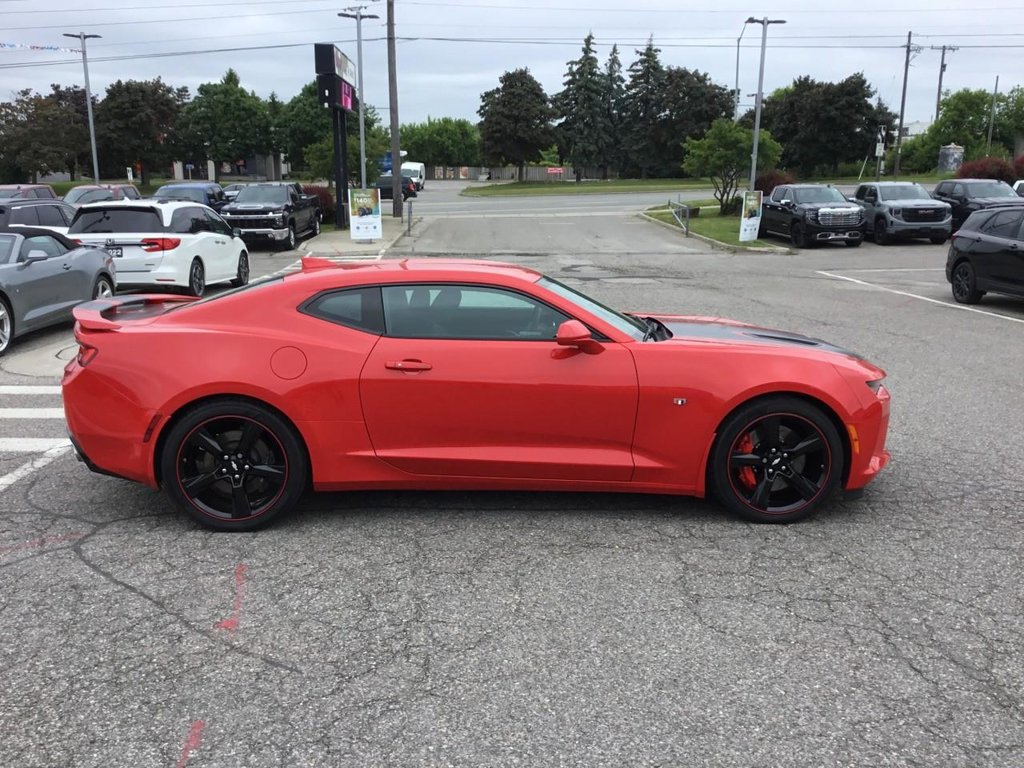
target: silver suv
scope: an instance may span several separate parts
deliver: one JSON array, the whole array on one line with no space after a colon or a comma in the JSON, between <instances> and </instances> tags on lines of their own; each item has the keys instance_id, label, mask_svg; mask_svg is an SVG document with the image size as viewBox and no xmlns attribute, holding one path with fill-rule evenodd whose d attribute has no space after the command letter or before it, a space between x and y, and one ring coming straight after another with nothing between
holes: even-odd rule
<instances>
[{"instance_id":1,"label":"silver suv","mask_svg":"<svg viewBox=\"0 0 1024 768\"><path fill-rule=\"evenodd\" d=\"M947 203L934 199L928 191L918 184L910 182L873 182L860 185L855 196L849 199L864 208L868 231L873 234L876 243L883 245L898 239L927 238L934 244L942 244L950 237L952 222L951 208Z\"/></svg>"}]
</instances>

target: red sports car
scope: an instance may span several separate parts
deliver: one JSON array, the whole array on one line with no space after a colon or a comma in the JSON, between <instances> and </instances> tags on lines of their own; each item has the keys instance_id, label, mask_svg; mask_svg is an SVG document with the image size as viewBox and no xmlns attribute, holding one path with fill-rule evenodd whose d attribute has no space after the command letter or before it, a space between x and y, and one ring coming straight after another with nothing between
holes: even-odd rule
<instances>
[{"instance_id":1,"label":"red sports car","mask_svg":"<svg viewBox=\"0 0 1024 768\"><path fill-rule=\"evenodd\" d=\"M882 369L820 340L713 318L623 314L526 267L482 261L427 259L346 264L306 258L301 273L268 279L201 300L170 296L127 296L94 301L74 309L79 353L64 371L63 392L69 432L80 457L92 470L163 488L180 508L208 527L233 531L258 529L294 506L305 489L513 489L636 492L703 496L710 491L731 511L753 521L793 522L825 504L836 489L861 490L890 460L884 446L890 406Z\"/></svg>"}]
</instances>

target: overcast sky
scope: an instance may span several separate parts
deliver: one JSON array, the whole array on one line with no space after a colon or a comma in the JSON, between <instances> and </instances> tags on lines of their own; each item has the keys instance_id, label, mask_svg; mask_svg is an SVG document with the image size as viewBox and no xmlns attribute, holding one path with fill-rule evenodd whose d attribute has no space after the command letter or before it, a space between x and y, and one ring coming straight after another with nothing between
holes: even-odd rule
<instances>
[{"instance_id":1,"label":"overcast sky","mask_svg":"<svg viewBox=\"0 0 1024 768\"><path fill-rule=\"evenodd\" d=\"M861 70L894 113L899 111L907 31L923 49L912 60L907 95L906 122L933 119L941 53L931 46L954 45L960 49L948 54L943 88L992 88L998 75L1001 93L1024 81L1024 0L771 0L767 3L731 0L395 0L400 122L419 122L429 117L454 116L476 121L481 92L495 87L503 71L527 66L550 95L561 88L567 61L578 56L584 35L594 32L602 65L616 42L626 68L652 34L664 64L706 71L719 85L735 87L736 41L751 14L787 21L769 27L764 89L767 93L803 74L833 82ZM170 84L195 89L202 83L220 79L229 66L239 73L243 86L266 98L273 90L285 102L313 77L313 42L333 42L356 61L355 22L335 15L346 7L346 0L84 0L0 0L0 100L20 89L48 90L49 83L82 84L81 57L74 53L2 47L6 44L78 47L61 33L82 31L103 36L88 43L92 92L101 95L114 80L162 78ZM387 116L386 2L365 0L366 11L382 17L363 21L365 98ZM761 25L748 25L740 48L740 86L745 106L757 87Z\"/></svg>"}]
</instances>

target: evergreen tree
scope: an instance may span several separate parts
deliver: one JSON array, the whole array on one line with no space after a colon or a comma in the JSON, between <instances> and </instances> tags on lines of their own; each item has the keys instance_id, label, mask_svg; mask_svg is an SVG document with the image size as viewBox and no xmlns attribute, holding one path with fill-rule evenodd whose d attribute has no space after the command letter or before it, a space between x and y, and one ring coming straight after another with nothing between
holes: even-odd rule
<instances>
[{"instance_id":1,"label":"evergreen tree","mask_svg":"<svg viewBox=\"0 0 1024 768\"><path fill-rule=\"evenodd\" d=\"M512 163L519 167L519 180L525 179L525 163L540 160L541 152L552 144L554 137L551 124L553 114L548 98L540 84L525 67L501 75L499 87L481 95L480 119L481 152L486 162L496 164Z\"/></svg>"},{"instance_id":2,"label":"evergreen tree","mask_svg":"<svg viewBox=\"0 0 1024 768\"><path fill-rule=\"evenodd\" d=\"M622 72L623 68L619 56L617 45L613 45L604 71L604 105L608 128L609 140L604 157L601 162L603 178L607 178L609 168L613 168L617 173L622 173L626 158L626 82Z\"/></svg>"},{"instance_id":3,"label":"evergreen tree","mask_svg":"<svg viewBox=\"0 0 1024 768\"><path fill-rule=\"evenodd\" d=\"M659 59L660 50L653 45L653 36L642 51L637 51L638 59L629 66L630 77L626 89L626 144L628 156L627 169L643 178L659 171L666 173L666 159L661 154L660 149L665 146L663 132L665 70Z\"/></svg>"},{"instance_id":4,"label":"evergreen tree","mask_svg":"<svg viewBox=\"0 0 1024 768\"><path fill-rule=\"evenodd\" d=\"M569 62L563 89L554 99L555 111L561 119L560 128L564 136L566 160L572 164L577 182L582 181L583 169L604 164L611 139L609 117L605 107L606 83L593 47L594 37L591 32L584 40L581 58Z\"/></svg>"}]
</instances>

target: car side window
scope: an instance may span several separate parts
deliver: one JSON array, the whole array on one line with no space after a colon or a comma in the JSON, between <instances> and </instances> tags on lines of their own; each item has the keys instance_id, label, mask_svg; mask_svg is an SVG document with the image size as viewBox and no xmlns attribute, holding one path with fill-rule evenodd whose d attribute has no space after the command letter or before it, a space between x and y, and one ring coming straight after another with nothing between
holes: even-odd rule
<instances>
[{"instance_id":1,"label":"car side window","mask_svg":"<svg viewBox=\"0 0 1024 768\"><path fill-rule=\"evenodd\" d=\"M10 223L20 225L37 226L41 223L35 206L24 205L10 208Z\"/></svg>"},{"instance_id":2,"label":"car side window","mask_svg":"<svg viewBox=\"0 0 1024 768\"><path fill-rule=\"evenodd\" d=\"M785 195L789 188L782 186L777 186L773 191L770 199L774 202L780 202L785 199Z\"/></svg>"},{"instance_id":3,"label":"car side window","mask_svg":"<svg viewBox=\"0 0 1024 768\"><path fill-rule=\"evenodd\" d=\"M192 218L192 208L181 208L174 211L172 215L169 230L174 233L179 234L190 234Z\"/></svg>"},{"instance_id":4,"label":"car side window","mask_svg":"<svg viewBox=\"0 0 1024 768\"><path fill-rule=\"evenodd\" d=\"M865 187L864 199L868 202L874 203L878 201L879 197L877 188L871 187Z\"/></svg>"},{"instance_id":5,"label":"car side window","mask_svg":"<svg viewBox=\"0 0 1024 768\"><path fill-rule=\"evenodd\" d=\"M209 210L203 211L208 222L209 230L217 234L232 235L232 229L218 214Z\"/></svg>"},{"instance_id":6,"label":"car side window","mask_svg":"<svg viewBox=\"0 0 1024 768\"><path fill-rule=\"evenodd\" d=\"M952 186L951 196L956 197L965 197L965 187L961 184L957 183Z\"/></svg>"},{"instance_id":7,"label":"car side window","mask_svg":"<svg viewBox=\"0 0 1024 768\"><path fill-rule=\"evenodd\" d=\"M34 197L41 199L53 199L54 195L50 191L49 189L43 188L36 188L34 191Z\"/></svg>"},{"instance_id":8,"label":"car side window","mask_svg":"<svg viewBox=\"0 0 1024 768\"><path fill-rule=\"evenodd\" d=\"M42 205L36 206L39 219L39 223L43 226L64 227L69 226L64 216L60 205L50 205Z\"/></svg>"},{"instance_id":9,"label":"car side window","mask_svg":"<svg viewBox=\"0 0 1024 768\"><path fill-rule=\"evenodd\" d=\"M1020 230L1022 217L1024 217L1024 210L1007 210L998 212L989 219L981 226L981 230L987 234L995 237L1006 238L1012 238L1016 236Z\"/></svg>"},{"instance_id":10,"label":"car side window","mask_svg":"<svg viewBox=\"0 0 1024 768\"><path fill-rule=\"evenodd\" d=\"M379 335L384 334L385 326L381 298L381 289L377 286L359 288L335 291L315 297L300 308L302 312L337 324Z\"/></svg>"},{"instance_id":11,"label":"car side window","mask_svg":"<svg viewBox=\"0 0 1024 768\"><path fill-rule=\"evenodd\" d=\"M40 235L26 238L22 245L20 252L21 258L27 258L32 251L42 251L46 253L48 257L55 257L61 255L67 251L61 244L52 237Z\"/></svg>"},{"instance_id":12,"label":"car side window","mask_svg":"<svg viewBox=\"0 0 1024 768\"><path fill-rule=\"evenodd\" d=\"M432 284L418 285L384 286L382 293L387 332L391 336L419 338L519 340L524 341L553 341L559 325L570 318L563 313L532 297L511 290L473 285Z\"/></svg>"},{"instance_id":13,"label":"car side window","mask_svg":"<svg viewBox=\"0 0 1024 768\"><path fill-rule=\"evenodd\" d=\"M211 225L206 215L206 211L201 208L189 208L189 218L188 233L195 234L212 231Z\"/></svg>"}]
</instances>

